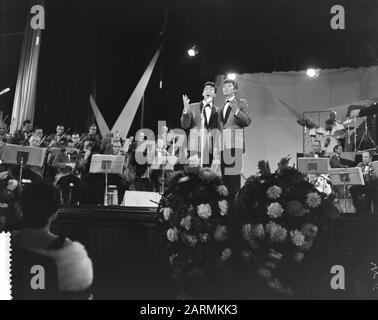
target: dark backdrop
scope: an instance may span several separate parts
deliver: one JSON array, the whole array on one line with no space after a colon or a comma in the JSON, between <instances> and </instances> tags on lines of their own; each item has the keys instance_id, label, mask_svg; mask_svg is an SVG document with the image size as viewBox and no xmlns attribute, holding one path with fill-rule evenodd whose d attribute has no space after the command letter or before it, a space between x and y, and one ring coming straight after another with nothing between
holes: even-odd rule
<instances>
[{"instance_id":1,"label":"dark backdrop","mask_svg":"<svg viewBox=\"0 0 378 320\"><path fill-rule=\"evenodd\" d=\"M38 83L36 123L51 131L58 122L74 129L83 130L93 119L88 100L89 94L93 94L109 126L112 126L126 103L154 52L166 12L168 12L168 25L165 33L163 50L146 92L144 126L156 129L158 120L167 120L171 127L179 126L179 117L182 110L181 94L186 93L194 100L200 100L203 83L229 71L245 73L300 70L312 65L322 68L356 67L377 64L378 31L378 3L374 0L352 0L336 1L346 8L346 30L335 31L330 28L330 9L335 1L265 0L245 1L239 0L140 0L136 1L112 0L103 1L91 0L47 0L47 20L42 42ZM0 87L12 86L13 92L16 80L22 36L16 32L23 32L28 0L0 0L1 5L0 40ZM192 59L187 57L186 51L194 43L200 48L200 55ZM0 97L0 107L10 111L13 95ZM140 111L134 122L132 133L140 126ZM163 88L158 87L162 78Z\"/></svg>"}]
</instances>

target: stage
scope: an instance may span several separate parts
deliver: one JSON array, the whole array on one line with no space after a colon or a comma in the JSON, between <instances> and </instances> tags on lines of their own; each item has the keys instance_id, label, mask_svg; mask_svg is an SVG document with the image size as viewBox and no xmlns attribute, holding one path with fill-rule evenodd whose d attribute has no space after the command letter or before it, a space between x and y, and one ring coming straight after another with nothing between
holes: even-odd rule
<instances>
[{"instance_id":1,"label":"stage","mask_svg":"<svg viewBox=\"0 0 378 320\"><path fill-rule=\"evenodd\" d=\"M155 212L146 208L82 206L60 208L58 220L53 226L53 232L67 237L74 241L79 241L85 246L93 262L95 278L93 287L95 299L157 299L172 298L169 294L168 282L165 281L164 272L159 261L162 256L158 238L157 221L154 216Z\"/></svg>"},{"instance_id":2,"label":"stage","mask_svg":"<svg viewBox=\"0 0 378 320\"><path fill-rule=\"evenodd\" d=\"M93 290L96 299L156 299L175 298L172 282L162 260L164 253L159 238L158 221L154 209L129 207L110 207L76 206L74 207L64 207L59 210L59 216L53 227L53 232L84 244L93 262L95 275ZM349 214L335 219L332 232L331 254L329 258L329 271L333 265L342 265L346 271L346 290L336 292L331 290L324 293L324 298L349 299L356 298L356 292L355 285L349 280L369 276L371 262L378 262L378 216L361 217ZM234 292L233 297L243 299L243 293ZM333 275L329 274L329 281Z\"/></svg>"}]
</instances>

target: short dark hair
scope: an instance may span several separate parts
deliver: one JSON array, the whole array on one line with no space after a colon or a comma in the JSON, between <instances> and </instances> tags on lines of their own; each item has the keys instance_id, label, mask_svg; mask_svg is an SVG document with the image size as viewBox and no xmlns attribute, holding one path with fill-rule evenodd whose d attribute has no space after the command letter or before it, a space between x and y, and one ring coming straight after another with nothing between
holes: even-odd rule
<instances>
[{"instance_id":1,"label":"short dark hair","mask_svg":"<svg viewBox=\"0 0 378 320\"><path fill-rule=\"evenodd\" d=\"M32 123L31 120L27 119L22 122L22 126L24 126L28 124L31 124Z\"/></svg>"},{"instance_id":2,"label":"short dark hair","mask_svg":"<svg viewBox=\"0 0 378 320\"><path fill-rule=\"evenodd\" d=\"M232 83L234 87L235 90L238 90L238 85L236 81L231 79L225 79L224 82L224 84L228 83Z\"/></svg>"},{"instance_id":3,"label":"short dark hair","mask_svg":"<svg viewBox=\"0 0 378 320\"><path fill-rule=\"evenodd\" d=\"M80 134L78 132L74 131L71 135L71 136L75 135L79 135L80 137Z\"/></svg>"},{"instance_id":4,"label":"short dark hair","mask_svg":"<svg viewBox=\"0 0 378 320\"><path fill-rule=\"evenodd\" d=\"M21 198L21 202L23 217L27 226L31 228L42 228L46 226L51 216L52 216L57 212L60 202L60 198L59 191L50 183L43 181L38 181L26 186L23 191Z\"/></svg>"},{"instance_id":5,"label":"short dark hair","mask_svg":"<svg viewBox=\"0 0 378 320\"><path fill-rule=\"evenodd\" d=\"M34 132L36 132L38 130L42 130L44 129L38 126L35 126L34 128Z\"/></svg>"},{"instance_id":6,"label":"short dark hair","mask_svg":"<svg viewBox=\"0 0 378 320\"><path fill-rule=\"evenodd\" d=\"M343 147L339 144L337 145L333 148L334 153L336 150L337 149L340 147Z\"/></svg>"},{"instance_id":7,"label":"short dark hair","mask_svg":"<svg viewBox=\"0 0 378 320\"><path fill-rule=\"evenodd\" d=\"M210 86L214 88L215 92L217 92L217 89L214 82L207 81L204 85L204 89L206 86Z\"/></svg>"}]
</instances>

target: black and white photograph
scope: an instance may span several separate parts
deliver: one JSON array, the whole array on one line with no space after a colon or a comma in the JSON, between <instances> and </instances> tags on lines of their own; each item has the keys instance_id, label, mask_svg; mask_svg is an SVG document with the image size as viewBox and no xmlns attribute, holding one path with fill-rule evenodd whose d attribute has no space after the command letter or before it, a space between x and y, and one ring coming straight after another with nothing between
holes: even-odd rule
<instances>
[{"instance_id":1,"label":"black and white photograph","mask_svg":"<svg viewBox=\"0 0 378 320\"><path fill-rule=\"evenodd\" d=\"M140 301L133 312L143 318L220 315L232 318L241 314L240 301L283 300L376 300L378 294L378 0L0 0L0 232L9 243L5 260L10 266L9 278L0 282L13 300L117 300Z\"/></svg>"}]
</instances>

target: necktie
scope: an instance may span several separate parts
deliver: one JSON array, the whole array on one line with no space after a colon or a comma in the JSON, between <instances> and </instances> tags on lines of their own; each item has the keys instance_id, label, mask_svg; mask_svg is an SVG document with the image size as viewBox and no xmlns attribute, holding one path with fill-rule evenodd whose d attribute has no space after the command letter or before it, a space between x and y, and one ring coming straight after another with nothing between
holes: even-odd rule
<instances>
[{"instance_id":1,"label":"necktie","mask_svg":"<svg viewBox=\"0 0 378 320\"><path fill-rule=\"evenodd\" d=\"M229 108L230 101L228 100L226 100L223 112L223 117L225 120L227 112L227 111Z\"/></svg>"},{"instance_id":2,"label":"necktie","mask_svg":"<svg viewBox=\"0 0 378 320\"><path fill-rule=\"evenodd\" d=\"M205 107L205 113L206 119L206 123L209 124L211 112L211 107L208 103Z\"/></svg>"}]
</instances>

